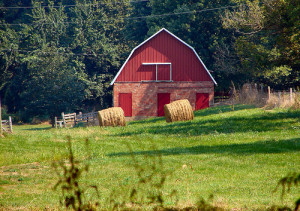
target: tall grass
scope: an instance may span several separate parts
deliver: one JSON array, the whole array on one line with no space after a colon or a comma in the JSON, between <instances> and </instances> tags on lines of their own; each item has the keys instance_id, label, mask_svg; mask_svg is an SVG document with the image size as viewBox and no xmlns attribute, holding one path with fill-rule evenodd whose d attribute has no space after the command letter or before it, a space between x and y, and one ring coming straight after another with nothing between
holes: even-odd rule
<instances>
[{"instance_id":1,"label":"tall grass","mask_svg":"<svg viewBox=\"0 0 300 211\"><path fill-rule=\"evenodd\" d=\"M258 107L262 107L266 109L283 108L288 108L299 109L300 107L300 94L296 92L292 93L292 98L290 98L290 93L288 92L274 92L270 93L270 96L267 91L261 90L260 90L253 84L248 83L243 85L244 86L240 89L236 89L236 88L233 83L232 86L232 95L230 101L233 104L247 104L254 105Z\"/></svg>"}]
</instances>

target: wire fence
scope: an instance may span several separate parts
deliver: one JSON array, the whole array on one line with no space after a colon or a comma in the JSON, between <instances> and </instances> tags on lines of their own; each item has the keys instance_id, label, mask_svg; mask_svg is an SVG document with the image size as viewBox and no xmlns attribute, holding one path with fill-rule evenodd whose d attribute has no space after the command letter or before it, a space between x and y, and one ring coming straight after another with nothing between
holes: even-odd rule
<instances>
[{"instance_id":1,"label":"wire fence","mask_svg":"<svg viewBox=\"0 0 300 211\"><path fill-rule=\"evenodd\" d=\"M215 104L251 104L267 108L274 108L279 107L286 108L294 106L299 107L300 92L297 92L295 89L291 88L287 90L279 90L273 89L269 86L265 86L261 84L255 84L245 83L241 88L237 89L233 86L230 91L226 92L215 92Z\"/></svg>"}]
</instances>

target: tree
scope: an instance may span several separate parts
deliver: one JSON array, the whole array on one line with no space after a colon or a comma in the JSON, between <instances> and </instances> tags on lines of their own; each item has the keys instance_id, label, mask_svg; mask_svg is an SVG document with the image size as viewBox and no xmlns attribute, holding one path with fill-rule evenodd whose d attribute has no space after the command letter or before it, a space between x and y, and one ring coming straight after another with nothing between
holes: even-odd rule
<instances>
[{"instance_id":1,"label":"tree","mask_svg":"<svg viewBox=\"0 0 300 211\"><path fill-rule=\"evenodd\" d=\"M125 37L128 41L133 41L132 45L135 45L142 42L147 38L147 34L149 29L147 25L147 21L145 17L151 15L151 6L149 6L149 2L143 1L138 1L136 2L131 2L131 5L132 9L130 15L125 22L126 24L124 31Z\"/></svg>"},{"instance_id":2,"label":"tree","mask_svg":"<svg viewBox=\"0 0 300 211\"><path fill-rule=\"evenodd\" d=\"M252 2L248 1L246 5L242 5L239 9L232 11L234 12L227 11L223 18L223 25L225 28L235 30L236 36L234 47L241 64L241 72L248 76L250 80L266 83L275 87L282 88L299 85L300 73L299 40L300 36L299 31L299 18L300 4L293 0L289 1L273 0L265 0L261 2L257 0Z\"/></svg>"},{"instance_id":3,"label":"tree","mask_svg":"<svg viewBox=\"0 0 300 211\"><path fill-rule=\"evenodd\" d=\"M123 35L117 32L124 30L124 20L113 18L113 16L125 16L130 3L115 4L110 1L101 2L94 0L81 1L77 0L48 0L43 3L35 1L31 4L35 7L25 14L30 17L24 25L18 26L13 25L2 27L1 33L6 36L1 37L1 43L5 44L5 49L13 49L8 51L2 50L0 60L4 67L0 74L5 77L1 78L0 85L2 91L6 96L5 101L11 112L21 111L26 116L35 116L48 115L53 117L63 111L89 110L94 108L100 109L111 105L111 89L108 85L120 64L121 53L127 50L127 42L123 41ZM75 5L64 8L63 4ZM17 21L21 23L22 19Z\"/></svg>"},{"instance_id":4,"label":"tree","mask_svg":"<svg viewBox=\"0 0 300 211\"><path fill-rule=\"evenodd\" d=\"M72 62L67 62L68 58L63 57L59 55L54 55L50 61L49 57L44 58L47 61L42 61L42 65L37 65L36 68L46 67L41 71L34 72L24 85L24 91L19 95L22 100L22 110L26 115L33 116L50 116L53 124L54 122L54 117L60 115L61 112L68 111L73 111L81 108L81 102L85 99L86 95L85 91L87 84L82 80L80 78L75 70L80 64L73 63L73 67L69 65Z\"/></svg>"}]
</instances>

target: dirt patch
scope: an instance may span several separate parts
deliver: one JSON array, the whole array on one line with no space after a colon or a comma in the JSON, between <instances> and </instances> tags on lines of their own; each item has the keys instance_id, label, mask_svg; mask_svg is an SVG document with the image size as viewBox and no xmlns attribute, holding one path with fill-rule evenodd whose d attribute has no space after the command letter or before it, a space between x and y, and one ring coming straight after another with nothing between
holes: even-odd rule
<instances>
[{"instance_id":1,"label":"dirt patch","mask_svg":"<svg viewBox=\"0 0 300 211\"><path fill-rule=\"evenodd\" d=\"M51 141L55 142L64 143L65 142L66 143L68 142L64 139L54 139Z\"/></svg>"},{"instance_id":2,"label":"dirt patch","mask_svg":"<svg viewBox=\"0 0 300 211\"><path fill-rule=\"evenodd\" d=\"M4 166L0 167L0 176L27 176L34 172L34 174L38 173L41 169L48 168L47 166L43 166L39 163L38 162L34 162L34 163L23 164L19 164L7 166Z\"/></svg>"},{"instance_id":3,"label":"dirt patch","mask_svg":"<svg viewBox=\"0 0 300 211\"><path fill-rule=\"evenodd\" d=\"M32 207L28 208L28 207L21 206L19 207L14 207L0 208L1 211L37 211L41 210L50 211L55 211L62 210L58 208L48 207L40 208L42 207Z\"/></svg>"}]
</instances>

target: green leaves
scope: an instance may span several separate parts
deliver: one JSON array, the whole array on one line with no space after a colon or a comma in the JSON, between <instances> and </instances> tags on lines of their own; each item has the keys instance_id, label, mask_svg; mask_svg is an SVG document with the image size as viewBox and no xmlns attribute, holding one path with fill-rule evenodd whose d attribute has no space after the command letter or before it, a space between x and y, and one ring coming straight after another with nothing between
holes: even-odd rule
<instances>
[{"instance_id":1,"label":"green leaves","mask_svg":"<svg viewBox=\"0 0 300 211\"><path fill-rule=\"evenodd\" d=\"M246 6L245 4L241 4L238 9L233 12L227 10L222 18L223 26L225 28L232 28L238 32L239 33L245 35L251 35L259 32L264 28L265 18L263 7L260 6L260 1L256 0L252 2L250 1L246 1Z\"/></svg>"},{"instance_id":2,"label":"green leaves","mask_svg":"<svg viewBox=\"0 0 300 211\"><path fill-rule=\"evenodd\" d=\"M125 16L130 3L118 4L113 4L109 1L101 2L95 0L71 1L66 0L41 2L36 0L31 2L33 7L23 11L27 19L21 18L17 20L24 23L21 27L13 25L3 26L0 32L0 42L3 47L0 51L1 76L0 87L6 95L5 102L11 112L21 111L27 117L40 116L50 116L59 115L63 111L90 110L90 109L106 107L111 104L111 88L107 85L119 68L121 55L128 50L120 32L124 26L124 20L113 18L120 15ZM66 7L62 5L77 5L70 7Z\"/></svg>"},{"instance_id":3,"label":"green leaves","mask_svg":"<svg viewBox=\"0 0 300 211\"><path fill-rule=\"evenodd\" d=\"M233 30L236 34L235 43L234 43L236 52L241 64L240 69L247 76L250 81L262 82L277 88L282 89L293 86L296 87L299 82L299 73L300 53L295 49L299 47L299 41L294 38L299 36L299 16L295 12L300 10L300 5L293 1L283 1L277 0L273 1L267 0L260 1L246 2L246 6L240 6L238 10L228 11L222 17L223 27Z\"/></svg>"}]
</instances>

